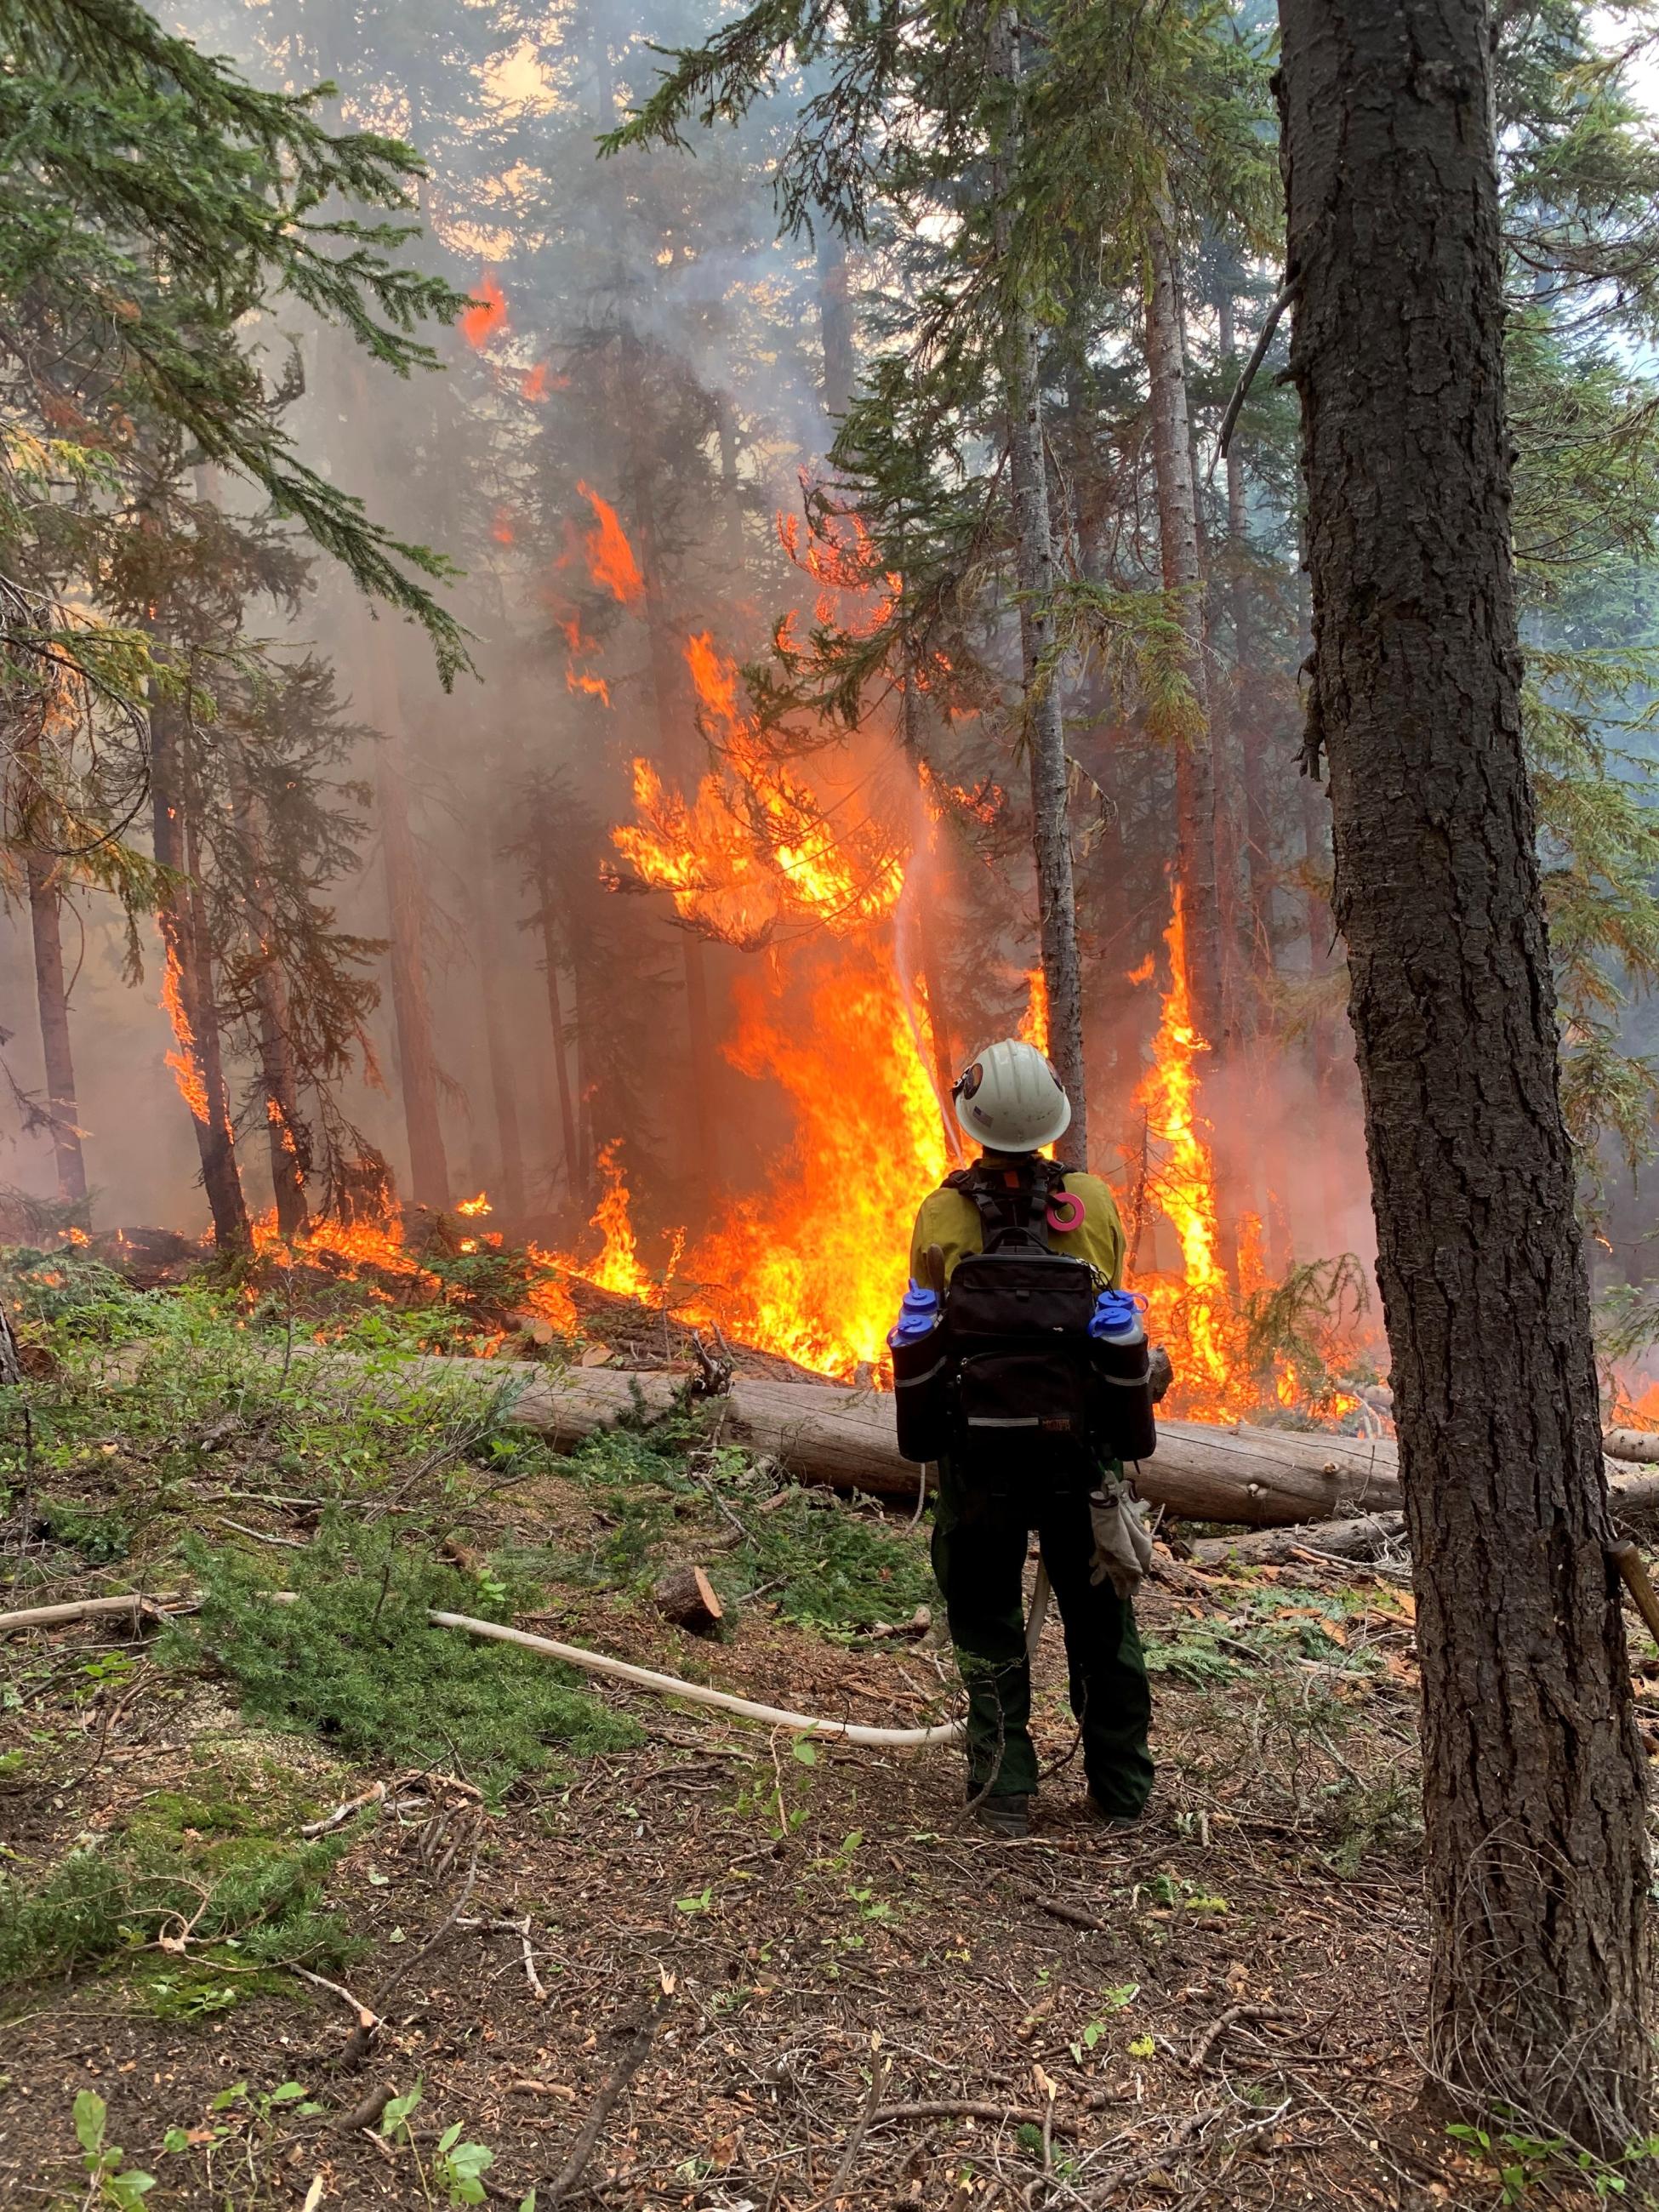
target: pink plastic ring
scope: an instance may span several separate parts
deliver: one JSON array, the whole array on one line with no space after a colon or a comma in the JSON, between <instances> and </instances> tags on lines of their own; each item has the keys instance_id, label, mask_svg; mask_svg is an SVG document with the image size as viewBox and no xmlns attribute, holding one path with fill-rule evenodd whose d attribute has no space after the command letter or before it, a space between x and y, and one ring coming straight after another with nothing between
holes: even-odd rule
<instances>
[{"instance_id":1,"label":"pink plastic ring","mask_svg":"<svg viewBox=\"0 0 1659 2212\"><path fill-rule=\"evenodd\" d=\"M1085 1211L1083 1202L1074 1194L1061 1191L1049 1199L1046 1216L1049 1228L1062 1234L1073 1231L1082 1224Z\"/></svg>"}]
</instances>

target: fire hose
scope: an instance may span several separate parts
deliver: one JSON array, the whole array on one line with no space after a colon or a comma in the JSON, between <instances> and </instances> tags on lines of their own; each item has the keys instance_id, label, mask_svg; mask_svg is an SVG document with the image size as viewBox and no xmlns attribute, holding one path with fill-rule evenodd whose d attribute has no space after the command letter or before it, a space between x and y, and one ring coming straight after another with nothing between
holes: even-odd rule
<instances>
[{"instance_id":1,"label":"fire hose","mask_svg":"<svg viewBox=\"0 0 1659 2212\"><path fill-rule=\"evenodd\" d=\"M672 1697L805 1735L872 1748L919 1747L958 1741L966 1725L963 1718L914 1729L885 1728L799 1713L678 1678L612 1656L486 1620L431 1609L427 1616L430 1624L531 1650L586 1672L625 1682L660 1696ZM165 1608L177 1607L181 1593L169 1592L150 1596L137 1593L0 1613L0 1631L64 1624L72 1620L123 1610L165 1619ZM1025 1632L1028 1654L1035 1654L1050 1601L1050 1585L1046 1569L1039 1564ZM297 1603L297 1593L270 1590L265 1596L277 1605Z\"/></svg>"},{"instance_id":2,"label":"fire hose","mask_svg":"<svg viewBox=\"0 0 1659 2212\"><path fill-rule=\"evenodd\" d=\"M928 1727L908 1729L883 1728L799 1713L678 1678L619 1659L498 1623L434 1609L427 1615L432 1624L529 1649L587 1672L621 1680L659 1695L674 1697L819 1740L830 1739L872 1748L918 1747L955 1741L963 1734L965 1721L958 1719ZM1049 1603L1050 1586L1046 1569L1039 1564L1026 1628L1027 1654L1035 1654Z\"/></svg>"}]
</instances>

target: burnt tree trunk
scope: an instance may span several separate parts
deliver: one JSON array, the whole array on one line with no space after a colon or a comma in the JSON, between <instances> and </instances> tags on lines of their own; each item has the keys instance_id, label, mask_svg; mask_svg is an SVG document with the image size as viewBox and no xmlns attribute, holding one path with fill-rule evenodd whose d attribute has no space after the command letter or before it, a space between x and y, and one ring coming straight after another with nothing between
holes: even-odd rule
<instances>
[{"instance_id":1,"label":"burnt tree trunk","mask_svg":"<svg viewBox=\"0 0 1659 2212\"><path fill-rule=\"evenodd\" d=\"M31 921L33 963L46 1094L59 1198L73 1206L78 1225L88 1226L87 1178L79 1126L61 933L60 860L28 842L22 854ZM38 743L24 749L26 770L30 750L38 763ZM32 808L23 827L27 838L35 811Z\"/></svg>"},{"instance_id":2,"label":"burnt tree trunk","mask_svg":"<svg viewBox=\"0 0 1659 2212\"><path fill-rule=\"evenodd\" d=\"M166 963L166 991L178 1051L168 1057L191 1113L217 1250L245 1249L251 1242L251 1229L236 1158L224 1081L210 951L199 890L191 879L196 860L188 823L187 782L179 708L157 701L150 714L150 771L154 856L179 879L162 900L157 915Z\"/></svg>"},{"instance_id":3,"label":"burnt tree trunk","mask_svg":"<svg viewBox=\"0 0 1659 2212\"><path fill-rule=\"evenodd\" d=\"M1086 1091L1082 1045L1082 991L1069 824L1068 775L1059 670L1042 670L1054 642L1050 600L1058 576L1049 501L1036 321L1023 301L1012 295L1012 275L1003 336L1003 381L1009 441L1016 568L1021 594L1019 621L1042 960L1049 1008L1049 1054L1072 1103L1073 1119L1064 1142L1066 1158L1087 1165ZM994 31L993 67L1012 90L1023 74L1018 15L1007 9L999 10ZM998 189L998 255L1007 262L1012 222L1005 189ZM1006 176L1018 146L1011 143L998 167ZM1017 106L1007 129L1018 132Z\"/></svg>"},{"instance_id":4,"label":"burnt tree trunk","mask_svg":"<svg viewBox=\"0 0 1659 2212\"><path fill-rule=\"evenodd\" d=\"M1174 598L1185 644L1183 665L1194 703L1192 730L1176 746L1177 872L1184 915L1188 987L1194 1020L1211 1052L1210 1077L1231 1061L1232 1044L1224 969L1222 907L1218 871L1217 800L1205 642L1201 572L1180 300L1173 248L1161 216L1149 229L1150 280L1146 298L1146 331L1163 578L1165 590ZM1217 1193L1221 1261L1231 1276L1237 1274L1237 1217L1225 1182ZM1217 1129L1224 1126L1224 1115L1209 1116Z\"/></svg>"},{"instance_id":5,"label":"burnt tree trunk","mask_svg":"<svg viewBox=\"0 0 1659 2212\"><path fill-rule=\"evenodd\" d=\"M1644 1772L1613 1569L1574 1164L1559 1099L1555 1005L1522 749L1504 386L1502 267L1486 6L1470 0L1280 0L1289 282L1297 288L1291 373L1302 398L1316 657L1310 711L1330 757L1338 922L1346 938L1418 1610L1432 1948L1431 2062L1459 2090L1537 2133L1617 2149L1645 2129L1651 2063L1645 2028Z\"/></svg>"}]
</instances>

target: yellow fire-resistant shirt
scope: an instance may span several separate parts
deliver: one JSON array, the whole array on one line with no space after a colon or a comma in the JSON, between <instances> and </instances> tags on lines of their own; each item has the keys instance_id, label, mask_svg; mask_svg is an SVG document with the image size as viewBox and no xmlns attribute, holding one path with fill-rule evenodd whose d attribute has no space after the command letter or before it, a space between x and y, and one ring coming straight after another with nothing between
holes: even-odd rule
<instances>
[{"instance_id":1,"label":"yellow fire-resistant shirt","mask_svg":"<svg viewBox=\"0 0 1659 2212\"><path fill-rule=\"evenodd\" d=\"M1066 1193L1083 1202L1084 1219L1075 1231L1049 1232L1054 1251L1091 1263L1114 1288L1121 1288L1126 1241L1113 1193L1103 1180L1085 1173L1071 1171L1065 1178ZM927 1283L923 1257L929 1245L939 1244L944 1252L946 1281L960 1257L983 1249L981 1218L971 1200L960 1191L943 1188L930 1194L919 1210L911 1243L910 1275L919 1285Z\"/></svg>"}]
</instances>

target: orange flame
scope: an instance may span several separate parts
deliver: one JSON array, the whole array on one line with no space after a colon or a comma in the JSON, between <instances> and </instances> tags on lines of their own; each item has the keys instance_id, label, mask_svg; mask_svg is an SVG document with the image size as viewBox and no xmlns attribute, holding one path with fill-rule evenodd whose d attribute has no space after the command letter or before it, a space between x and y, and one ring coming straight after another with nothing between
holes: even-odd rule
<instances>
[{"instance_id":1,"label":"orange flame","mask_svg":"<svg viewBox=\"0 0 1659 2212\"><path fill-rule=\"evenodd\" d=\"M613 507L584 482L578 482L577 492L588 501L596 519L595 527L585 533L586 559L594 585L609 591L619 605L634 605L644 596L644 580L630 544Z\"/></svg>"},{"instance_id":2,"label":"orange flame","mask_svg":"<svg viewBox=\"0 0 1659 2212\"><path fill-rule=\"evenodd\" d=\"M489 1214L493 1209L485 1192L482 1190L473 1199L459 1201L455 1210L460 1215L469 1217L479 1217Z\"/></svg>"},{"instance_id":3,"label":"orange flame","mask_svg":"<svg viewBox=\"0 0 1659 2212\"><path fill-rule=\"evenodd\" d=\"M599 1231L604 1241L600 1259L584 1273L599 1288L624 1297L647 1300L657 1288L640 1264L635 1237L631 1222L629 1196L619 1162L621 1139L614 1139L601 1149L596 1163L606 1186L590 1224Z\"/></svg>"},{"instance_id":4,"label":"orange flame","mask_svg":"<svg viewBox=\"0 0 1659 2212\"><path fill-rule=\"evenodd\" d=\"M204 1075L200 1066L194 1031L182 1000L182 969L172 943L166 944L161 1003L169 1019L178 1049L165 1054L166 1065L173 1072L179 1094L198 1122L207 1126L211 1120Z\"/></svg>"},{"instance_id":5,"label":"orange flame","mask_svg":"<svg viewBox=\"0 0 1659 2212\"><path fill-rule=\"evenodd\" d=\"M476 349L481 349L504 323L507 316L507 299L490 269L485 268L470 305L459 318L459 326L465 340Z\"/></svg>"},{"instance_id":6,"label":"orange flame","mask_svg":"<svg viewBox=\"0 0 1659 2212\"><path fill-rule=\"evenodd\" d=\"M1017 1033L1019 1040L1033 1045L1046 1056L1049 1051L1049 1008L1046 976L1040 967L1026 973L1028 1003Z\"/></svg>"},{"instance_id":7,"label":"orange flame","mask_svg":"<svg viewBox=\"0 0 1659 2212\"><path fill-rule=\"evenodd\" d=\"M608 684L606 678L580 672L568 665L566 674L567 689L573 694L596 696L607 709L612 705Z\"/></svg>"},{"instance_id":8,"label":"orange flame","mask_svg":"<svg viewBox=\"0 0 1659 2212\"><path fill-rule=\"evenodd\" d=\"M647 884L672 892L678 913L726 942L751 947L766 942L780 919L809 921L846 935L890 915L902 890L903 862L889 834L870 816L842 822L810 790L768 758L758 732L738 707L738 671L704 632L688 640L686 659L699 704L721 750L721 769L702 779L692 799L666 789L648 761L634 763L634 791L638 823L613 829L613 841Z\"/></svg>"},{"instance_id":9,"label":"orange flame","mask_svg":"<svg viewBox=\"0 0 1659 2212\"><path fill-rule=\"evenodd\" d=\"M516 533L514 520L511 511L505 506L498 506L495 509L491 526L491 534L494 541L505 546L514 544Z\"/></svg>"},{"instance_id":10,"label":"orange flame","mask_svg":"<svg viewBox=\"0 0 1659 2212\"><path fill-rule=\"evenodd\" d=\"M527 401L537 404L545 399L550 390L564 390L568 388L570 380L567 375L552 376L546 362L538 362L522 374L520 386L520 394Z\"/></svg>"}]
</instances>

